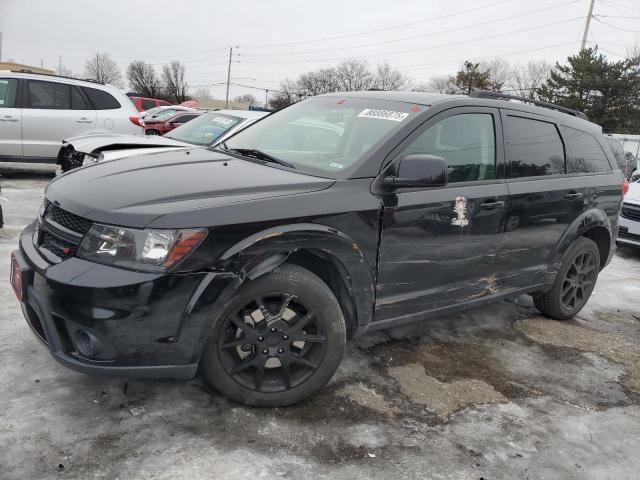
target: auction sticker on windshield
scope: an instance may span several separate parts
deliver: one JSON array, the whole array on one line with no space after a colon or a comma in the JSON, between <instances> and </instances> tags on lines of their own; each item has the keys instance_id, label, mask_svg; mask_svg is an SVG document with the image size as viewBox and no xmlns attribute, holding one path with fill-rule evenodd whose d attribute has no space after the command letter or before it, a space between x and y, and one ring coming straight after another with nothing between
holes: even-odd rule
<instances>
[{"instance_id":1,"label":"auction sticker on windshield","mask_svg":"<svg viewBox=\"0 0 640 480\"><path fill-rule=\"evenodd\" d=\"M403 120L409 115L409 113L399 112L386 110L374 109L364 109L357 117L371 118L401 122Z\"/></svg>"}]
</instances>

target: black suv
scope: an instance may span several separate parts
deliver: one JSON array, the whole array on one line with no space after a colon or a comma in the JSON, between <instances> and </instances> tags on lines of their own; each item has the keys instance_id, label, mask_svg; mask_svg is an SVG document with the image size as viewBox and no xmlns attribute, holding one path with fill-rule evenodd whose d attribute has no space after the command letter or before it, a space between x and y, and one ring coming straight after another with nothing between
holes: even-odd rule
<instances>
[{"instance_id":1,"label":"black suv","mask_svg":"<svg viewBox=\"0 0 640 480\"><path fill-rule=\"evenodd\" d=\"M11 280L29 325L58 361L78 371L140 377L192 378L200 364L208 381L224 394L247 405L289 405L316 392L331 378L341 359L347 339L364 333L528 293L542 312L558 320L572 317L586 304L600 271L613 256L623 179L601 129L575 112L551 105L529 105L483 91L469 97L402 92L356 92L313 97L273 114L227 140L218 149L194 148L178 152L151 153L81 168L52 180L38 218L25 229L12 259Z\"/></svg>"}]
</instances>

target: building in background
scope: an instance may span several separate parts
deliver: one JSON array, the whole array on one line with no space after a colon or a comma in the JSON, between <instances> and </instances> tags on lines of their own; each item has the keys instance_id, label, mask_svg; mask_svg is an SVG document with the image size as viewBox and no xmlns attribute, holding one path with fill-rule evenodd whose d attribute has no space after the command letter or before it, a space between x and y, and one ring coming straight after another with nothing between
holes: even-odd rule
<instances>
[{"instance_id":1,"label":"building in background","mask_svg":"<svg viewBox=\"0 0 640 480\"><path fill-rule=\"evenodd\" d=\"M54 70L28 65L12 62L0 62L0 70L7 70L16 71L27 70L33 73L46 74L55 74Z\"/></svg>"}]
</instances>

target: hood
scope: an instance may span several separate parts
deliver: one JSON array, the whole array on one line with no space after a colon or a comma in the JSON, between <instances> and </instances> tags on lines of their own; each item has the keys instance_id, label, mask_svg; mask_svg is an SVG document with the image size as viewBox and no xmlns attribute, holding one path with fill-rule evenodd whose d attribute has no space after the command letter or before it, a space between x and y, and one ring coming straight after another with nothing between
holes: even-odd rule
<instances>
[{"instance_id":1,"label":"hood","mask_svg":"<svg viewBox=\"0 0 640 480\"><path fill-rule=\"evenodd\" d=\"M128 148L174 147L190 147L193 145L186 143L171 139L167 137L159 136L129 135L123 134L119 135L115 134L91 134L65 139L64 143L72 145L77 152L87 153Z\"/></svg>"},{"instance_id":2,"label":"hood","mask_svg":"<svg viewBox=\"0 0 640 480\"><path fill-rule=\"evenodd\" d=\"M629 189L627 193L624 198L625 202L640 204L640 181L636 181L629 184Z\"/></svg>"},{"instance_id":3,"label":"hood","mask_svg":"<svg viewBox=\"0 0 640 480\"><path fill-rule=\"evenodd\" d=\"M72 170L54 179L46 188L46 197L67 211L97 222L142 228L160 217L182 212L207 211L209 216L190 215L192 225L182 225L178 219L174 227L179 228L213 226L211 209L222 205L235 204L267 198L304 193L328 188L335 180L307 175L232 157L221 153L199 147L185 150L161 152L101 163Z\"/></svg>"}]
</instances>

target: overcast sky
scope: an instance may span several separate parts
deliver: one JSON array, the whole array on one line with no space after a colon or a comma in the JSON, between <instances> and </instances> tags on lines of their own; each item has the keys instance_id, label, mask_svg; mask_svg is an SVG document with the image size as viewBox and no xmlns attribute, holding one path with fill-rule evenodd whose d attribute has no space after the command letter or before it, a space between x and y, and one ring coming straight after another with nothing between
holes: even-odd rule
<instances>
[{"instance_id":1,"label":"overcast sky","mask_svg":"<svg viewBox=\"0 0 640 480\"><path fill-rule=\"evenodd\" d=\"M194 87L224 82L230 46L234 46L231 81L260 88L277 89L280 81L310 70L337 64L344 58L361 58L373 64L387 61L411 76L416 83L425 82L430 76L453 73L465 59L488 59L499 56L514 63L541 58L555 63L578 51L590 0L332 0L312 1L276 0L263 1L151 0L0 0L0 30L3 34L2 58L23 63L55 68L60 54L63 64L82 75L86 58L99 51L109 53L120 66L123 74L129 61L141 59L158 66L175 58L186 64L188 83ZM596 0L594 12L600 21L592 20L589 40L598 43L605 54L618 60L635 43L640 43L640 0ZM263 100L264 91L232 85L231 96L249 92ZM209 87L213 97L224 98L224 85Z\"/></svg>"}]
</instances>

